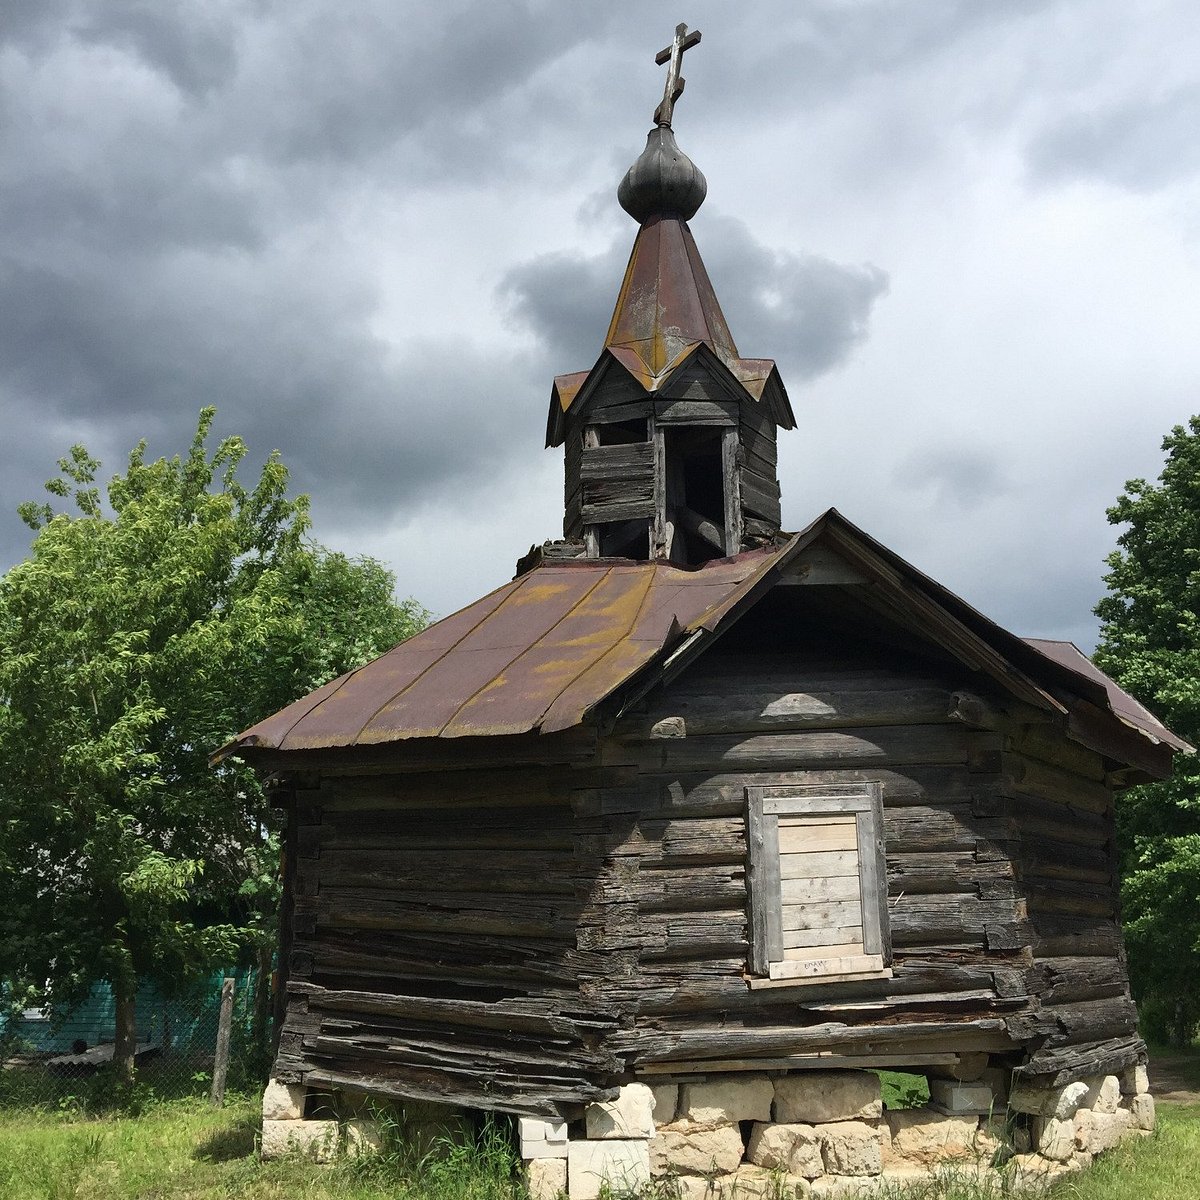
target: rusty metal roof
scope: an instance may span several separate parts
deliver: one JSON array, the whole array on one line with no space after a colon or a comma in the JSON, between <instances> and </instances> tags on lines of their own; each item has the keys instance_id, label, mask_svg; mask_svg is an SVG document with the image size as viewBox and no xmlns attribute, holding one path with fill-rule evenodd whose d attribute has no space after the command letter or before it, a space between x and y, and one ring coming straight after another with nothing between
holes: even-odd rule
<instances>
[{"instance_id":1,"label":"rusty metal roof","mask_svg":"<svg viewBox=\"0 0 1200 1200\"><path fill-rule=\"evenodd\" d=\"M741 359L688 225L676 216L653 216L644 223L637 234L599 360L591 371L559 376L554 382L546 445L560 445L565 429L564 414L578 412L608 369L619 365L649 395L670 394L672 380L698 358L725 380L731 395L761 405L781 429L795 428L795 417L773 359Z\"/></svg>"},{"instance_id":2,"label":"rusty metal roof","mask_svg":"<svg viewBox=\"0 0 1200 1200\"><path fill-rule=\"evenodd\" d=\"M654 390L654 381L675 364L682 354L697 343L706 343L728 365L738 358L738 352L689 227L679 218L654 217L639 228L605 340L605 348L630 352L622 360L632 372L641 375L647 390Z\"/></svg>"},{"instance_id":3,"label":"rusty metal roof","mask_svg":"<svg viewBox=\"0 0 1200 1200\"><path fill-rule=\"evenodd\" d=\"M241 734L231 748L318 749L370 745L415 738L505 735L563 730L579 723L590 709L682 636L774 559L777 552L765 549L687 569L665 563L595 560L540 566L394 648L380 658L336 680Z\"/></svg>"},{"instance_id":4,"label":"rusty metal roof","mask_svg":"<svg viewBox=\"0 0 1200 1200\"><path fill-rule=\"evenodd\" d=\"M1194 748L1164 725L1147 709L1096 666L1072 642L1030 638L1025 638L1025 642L1047 657L1072 671L1091 679L1104 689L1110 711L1123 723L1177 750L1191 752Z\"/></svg>"},{"instance_id":5,"label":"rusty metal roof","mask_svg":"<svg viewBox=\"0 0 1200 1200\"><path fill-rule=\"evenodd\" d=\"M1068 643L1020 639L1006 632L831 510L779 548L759 550L689 568L659 562L580 560L539 566L355 671L335 680L237 736L218 756L241 750L330 750L401 742L409 739L473 737L561 731L580 724L604 699L673 658L681 664L704 652L712 637L753 608L792 559L818 541L848 557L899 610L914 604L919 627L1022 696L1065 715L1064 689L1101 709L1153 742L1184 751L1191 749Z\"/></svg>"}]
</instances>

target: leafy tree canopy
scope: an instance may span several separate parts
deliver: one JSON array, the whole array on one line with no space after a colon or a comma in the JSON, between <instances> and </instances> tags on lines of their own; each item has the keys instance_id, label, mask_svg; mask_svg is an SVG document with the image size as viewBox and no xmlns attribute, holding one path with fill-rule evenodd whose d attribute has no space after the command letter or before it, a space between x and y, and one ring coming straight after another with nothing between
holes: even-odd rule
<instances>
[{"instance_id":1,"label":"leafy tree canopy","mask_svg":"<svg viewBox=\"0 0 1200 1200\"><path fill-rule=\"evenodd\" d=\"M288 471L274 454L249 488L238 479L246 448L236 436L207 451L214 410L205 409L187 455L147 462L143 442L101 494L98 462L76 445L47 487L54 501L21 506L21 515L36 532L30 555L0 578L0 956L0 976L49 984L56 1001L78 1001L96 980L108 980L131 1016L134 986L149 979L167 991L268 936L278 852L261 789L250 770L232 761L210 770L207 756L240 730L417 631L429 617L418 604L393 600L394 577L375 561L334 554L307 540L308 500L287 495Z\"/></svg>"},{"instance_id":2,"label":"leafy tree canopy","mask_svg":"<svg viewBox=\"0 0 1200 1200\"><path fill-rule=\"evenodd\" d=\"M1109 593L1095 609L1103 624L1096 658L1097 663L1181 736L1200 746L1200 417L1192 417L1187 427L1176 426L1162 443L1167 460L1157 483L1133 479L1107 515L1111 523L1124 526L1106 576ZM1118 800L1118 830L1123 862L1123 902L1131 976L1151 1032L1186 1042L1200 1017L1200 763L1195 755L1177 755L1170 779L1132 789Z\"/></svg>"}]
</instances>

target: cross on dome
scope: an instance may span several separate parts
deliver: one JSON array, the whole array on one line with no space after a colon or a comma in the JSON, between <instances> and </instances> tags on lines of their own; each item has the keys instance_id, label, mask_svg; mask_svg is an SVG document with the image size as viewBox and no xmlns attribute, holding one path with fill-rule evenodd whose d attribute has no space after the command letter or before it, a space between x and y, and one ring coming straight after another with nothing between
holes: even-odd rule
<instances>
[{"instance_id":1,"label":"cross on dome","mask_svg":"<svg viewBox=\"0 0 1200 1200\"><path fill-rule=\"evenodd\" d=\"M658 53L655 60L658 65L669 64L663 99L654 112L654 121L657 126L671 127L674 105L685 89L685 80L680 73L683 53L700 42L702 35L698 29L689 33L687 24L681 23L676 28L672 44Z\"/></svg>"}]
</instances>

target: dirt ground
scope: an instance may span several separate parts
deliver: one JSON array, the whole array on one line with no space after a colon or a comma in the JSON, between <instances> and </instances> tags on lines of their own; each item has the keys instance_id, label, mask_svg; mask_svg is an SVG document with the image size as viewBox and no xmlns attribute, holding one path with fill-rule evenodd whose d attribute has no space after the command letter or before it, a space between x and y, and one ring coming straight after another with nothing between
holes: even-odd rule
<instances>
[{"instance_id":1,"label":"dirt ground","mask_svg":"<svg viewBox=\"0 0 1200 1200\"><path fill-rule=\"evenodd\" d=\"M1200 1104L1200 1064L1195 1055L1173 1055L1169 1053L1157 1053L1151 1059L1148 1066L1151 1092L1158 1101L1193 1105Z\"/></svg>"}]
</instances>

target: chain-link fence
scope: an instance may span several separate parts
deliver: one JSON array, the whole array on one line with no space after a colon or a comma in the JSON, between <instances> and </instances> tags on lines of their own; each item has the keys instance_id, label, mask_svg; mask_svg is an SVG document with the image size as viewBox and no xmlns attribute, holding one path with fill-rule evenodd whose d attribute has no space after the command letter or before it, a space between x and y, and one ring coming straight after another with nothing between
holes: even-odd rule
<instances>
[{"instance_id":1,"label":"chain-link fence","mask_svg":"<svg viewBox=\"0 0 1200 1200\"><path fill-rule=\"evenodd\" d=\"M30 1009L10 1016L0 1031L0 1106L44 1105L103 1109L120 1100L112 1064L115 1033L115 1007L110 989L98 984L84 1003L69 1011ZM181 995L166 998L151 987L139 990L136 1007L137 1043L137 1088L163 1098L208 1094L214 1069L224 973L219 973ZM269 1066L270 1021L270 977L262 979L255 969L228 973L235 980L227 1080L229 1090L260 1088Z\"/></svg>"}]
</instances>

